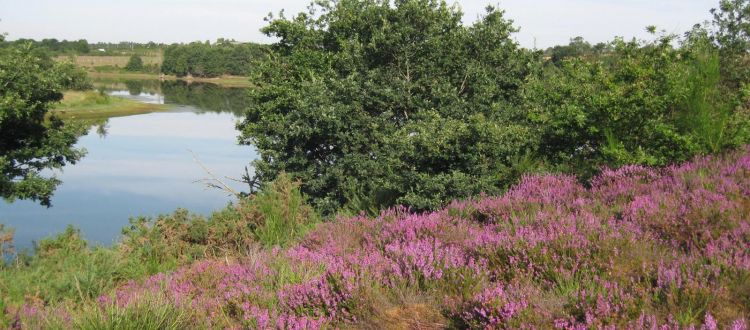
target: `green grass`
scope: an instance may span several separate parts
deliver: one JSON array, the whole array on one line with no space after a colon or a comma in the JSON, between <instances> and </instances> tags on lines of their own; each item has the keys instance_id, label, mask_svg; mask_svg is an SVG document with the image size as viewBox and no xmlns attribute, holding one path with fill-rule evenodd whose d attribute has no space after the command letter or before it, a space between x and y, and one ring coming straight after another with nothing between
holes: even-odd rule
<instances>
[{"instance_id":1,"label":"green grass","mask_svg":"<svg viewBox=\"0 0 750 330\"><path fill-rule=\"evenodd\" d=\"M115 250L103 248L89 249L77 230L69 226L65 232L53 237L40 241L37 247L36 255L32 257L21 256L18 260L0 268L0 295L5 300L4 304L21 302L26 298L33 297L49 302L59 302L65 300L83 301L95 298L104 290L112 288L122 276L118 275L125 265L117 260Z\"/></svg>"},{"instance_id":2,"label":"green grass","mask_svg":"<svg viewBox=\"0 0 750 330\"><path fill-rule=\"evenodd\" d=\"M114 97L94 91L69 91L64 93L64 98L61 103L56 106L51 113L63 119L102 119L150 113L167 110L169 107L165 105L153 104L149 104L123 98Z\"/></svg>"},{"instance_id":3,"label":"green grass","mask_svg":"<svg viewBox=\"0 0 750 330\"><path fill-rule=\"evenodd\" d=\"M99 307L94 307L90 310L82 312L80 316L73 320L75 328L96 330L101 329L120 329L125 330L130 329L134 330L145 329L166 329L164 330L190 329L195 327L191 325L189 311L178 308L173 304L158 297L147 297L137 304L123 308L112 305L104 307L102 311Z\"/></svg>"},{"instance_id":4,"label":"green grass","mask_svg":"<svg viewBox=\"0 0 750 330\"><path fill-rule=\"evenodd\" d=\"M121 241L111 247L90 247L81 235L80 230L70 227L58 235L39 240L32 254L22 253L12 260L0 264L0 329L11 326L15 314L23 305L72 307L68 320L55 313L36 319L40 324L29 324L30 328L61 329L74 327L80 329L169 329L194 328L185 322L189 317L189 311L179 309L154 297L147 297L142 304L125 308L99 305L97 299L100 295L110 293L120 285L130 280L138 281L156 273L167 272L204 258L232 258L244 256L258 249L260 245L269 246L287 245L300 238L319 221L319 216L304 202L297 183L283 174L279 180L263 188L256 197L243 198L237 205L231 205L207 218L181 210L152 219L141 217L131 219L130 225L124 228ZM273 266L278 275L273 284L281 286L291 283L299 283L321 274L324 270L317 267L300 271L280 258ZM6 243L12 242L12 232L8 229L1 229L0 236L6 235Z\"/></svg>"}]
</instances>

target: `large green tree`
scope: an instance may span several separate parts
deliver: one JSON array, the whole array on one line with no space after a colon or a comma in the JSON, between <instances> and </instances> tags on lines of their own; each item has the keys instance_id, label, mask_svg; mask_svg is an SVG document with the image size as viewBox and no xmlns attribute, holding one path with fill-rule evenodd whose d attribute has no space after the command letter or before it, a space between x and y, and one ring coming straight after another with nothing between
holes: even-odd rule
<instances>
[{"instance_id":1,"label":"large green tree","mask_svg":"<svg viewBox=\"0 0 750 330\"><path fill-rule=\"evenodd\" d=\"M536 68L540 54L520 49L511 36L516 30L500 11L489 6L484 16L470 26L464 26L459 8L434 0L341 0L337 1L317 1L305 12L292 17L270 17L270 24L262 30L276 39L271 60L255 68L248 115L242 125L242 142L256 146L262 158L255 162L256 179L267 183L284 171L303 182L303 190L318 208L329 214L344 206L353 210L372 209L403 203L419 210L434 208L455 198L462 198L483 192L498 193L516 175L515 166L534 145L534 139L518 114L521 87Z\"/></svg>"},{"instance_id":2,"label":"large green tree","mask_svg":"<svg viewBox=\"0 0 750 330\"><path fill-rule=\"evenodd\" d=\"M721 50L722 73L726 82L733 86L737 86L750 80L750 61L748 58L748 51L750 51L750 0L720 0L719 7L711 10L714 17L713 24L715 31L714 37Z\"/></svg>"},{"instance_id":3,"label":"large green tree","mask_svg":"<svg viewBox=\"0 0 750 330\"><path fill-rule=\"evenodd\" d=\"M48 114L51 105L62 99L62 88L81 84L70 76L71 69L66 65L59 65L35 52L30 46L9 47L0 51L0 197L10 200L17 198L35 200L44 205L50 205L50 197L60 181L53 176L45 175L44 170L59 168L68 163L73 163L82 157L83 152L73 147L78 137L85 131L84 127L68 125Z\"/></svg>"}]
</instances>

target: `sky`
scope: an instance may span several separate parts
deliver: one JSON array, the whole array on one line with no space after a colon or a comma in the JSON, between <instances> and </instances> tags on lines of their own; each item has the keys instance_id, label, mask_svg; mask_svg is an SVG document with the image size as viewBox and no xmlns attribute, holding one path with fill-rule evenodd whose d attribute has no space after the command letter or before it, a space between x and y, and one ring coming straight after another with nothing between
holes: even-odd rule
<instances>
[{"instance_id":1,"label":"sky","mask_svg":"<svg viewBox=\"0 0 750 330\"><path fill-rule=\"evenodd\" d=\"M277 0L271 1L249 0L17 0L0 0L0 32L8 33L8 39L28 38L86 39L91 42L102 41L114 42L125 41L146 42L151 41L167 43L213 40L221 38L267 43L274 42L258 30L265 25L264 19L269 12L278 13L283 8L288 15L305 10L310 0ZM523 47L544 48L560 44L567 44L570 38L580 36L593 43L613 40L614 36L648 38L644 28L651 24L670 33L681 33L690 29L693 25L711 19L710 9L717 6L719 0L455 0L465 13L464 20L467 24L476 20L488 3L502 8L521 30L515 37Z\"/></svg>"}]
</instances>

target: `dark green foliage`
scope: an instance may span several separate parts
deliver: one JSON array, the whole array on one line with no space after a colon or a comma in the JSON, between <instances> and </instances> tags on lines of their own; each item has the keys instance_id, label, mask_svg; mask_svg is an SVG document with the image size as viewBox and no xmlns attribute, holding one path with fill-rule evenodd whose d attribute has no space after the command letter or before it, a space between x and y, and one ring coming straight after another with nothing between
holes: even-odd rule
<instances>
[{"instance_id":1,"label":"dark green foliage","mask_svg":"<svg viewBox=\"0 0 750 330\"><path fill-rule=\"evenodd\" d=\"M531 108L527 115L541 136L540 154L564 169L586 176L593 174L602 166L614 167L631 164L665 165L689 159L695 155L717 152L740 145L747 141L745 111L739 108L738 91L723 88L720 81L718 50L709 42L707 33L695 30L679 49L672 47L673 37L662 37L651 43L615 41L609 59L572 59L563 62L560 68L550 67L529 85L527 90Z\"/></svg>"},{"instance_id":2,"label":"dark green foliage","mask_svg":"<svg viewBox=\"0 0 750 330\"><path fill-rule=\"evenodd\" d=\"M44 50L56 55L65 54L87 54L91 51L88 42L84 39L67 41L69 40L64 40L60 41L54 38L38 41L31 39L22 39L24 38L10 41L0 44L0 47L10 46L11 47L32 44L34 48L44 49ZM0 39L0 43L5 40Z\"/></svg>"},{"instance_id":3,"label":"dark green foliage","mask_svg":"<svg viewBox=\"0 0 750 330\"><path fill-rule=\"evenodd\" d=\"M608 45L603 43L599 43L593 46L581 37L578 37L571 39L569 45L561 45L549 48L545 52L545 54L553 64L560 66L564 60L570 58L578 58L599 56L612 50L608 49Z\"/></svg>"},{"instance_id":4,"label":"dark green foliage","mask_svg":"<svg viewBox=\"0 0 750 330\"><path fill-rule=\"evenodd\" d=\"M264 46L250 43L244 44L239 44L221 39L215 44L195 42L186 45L174 44L164 48L164 58L161 69L164 74L173 74L180 77L191 75L198 77L215 77L226 74L231 75L247 75L253 63L265 57Z\"/></svg>"},{"instance_id":5,"label":"dark green foliage","mask_svg":"<svg viewBox=\"0 0 750 330\"><path fill-rule=\"evenodd\" d=\"M125 67L125 70L130 71L142 71L144 67L142 58L138 55L134 54L130 58L128 62Z\"/></svg>"},{"instance_id":6,"label":"dark green foliage","mask_svg":"<svg viewBox=\"0 0 750 330\"><path fill-rule=\"evenodd\" d=\"M93 89L93 84L85 71L70 62L59 62L55 65L61 80L61 87L65 90L74 90L81 91Z\"/></svg>"},{"instance_id":7,"label":"dark green foliage","mask_svg":"<svg viewBox=\"0 0 750 330\"><path fill-rule=\"evenodd\" d=\"M0 117L0 193L0 197L11 200L15 198L37 200L44 205L50 205L50 198L59 181L53 177L45 177L40 174L41 170L59 168L69 163L74 163L82 157L83 152L72 147L79 136L85 132L85 127L68 125L53 117L46 118L48 110L53 103L61 100L63 88L80 88L85 85L84 76L70 74L78 71L66 64L57 65L48 58L41 56L31 47L25 46L19 48L13 47L0 50Z\"/></svg>"},{"instance_id":8,"label":"dark green foliage","mask_svg":"<svg viewBox=\"0 0 750 330\"><path fill-rule=\"evenodd\" d=\"M511 36L515 29L499 10L492 8L476 23L467 27L461 23L462 13L442 1L319 1L310 11L291 18L273 18L263 32L280 40L273 46L274 54L271 60L258 67L253 76L252 100L246 120L240 125L243 130L242 142L257 146L262 159L255 163L257 175L263 182L273 180L282 170L303 181L303 190L318 208L329 214L344 206L352 210L376 209L404 202L420 210L434 208L451 200L486 192L495 193L509 183L514 160L534 147L534 137L518 116L519 90L537 65L539 54L520 49Z\"/></svg>"},{"instance_id":9,"label":"dark green foliage","mask_svg":"<svg viewBox=\"0 0 750 330\"><path fill-rule=\"evenodd\" d=\"M720 0L719 7L711 10L714 17L713 25L716 31L714 38L720 47L722 68L722 75L725 82L736 87L743 83L747 83L750 79L750 63L747 55L750 48L750 0Z\"/></svg>"}]
</instances>

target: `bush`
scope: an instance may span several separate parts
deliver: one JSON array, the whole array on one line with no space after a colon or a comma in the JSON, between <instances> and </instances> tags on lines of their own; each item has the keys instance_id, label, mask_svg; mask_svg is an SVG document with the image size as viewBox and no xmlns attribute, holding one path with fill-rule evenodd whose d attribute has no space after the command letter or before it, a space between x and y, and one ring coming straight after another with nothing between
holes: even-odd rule
<instances>
[{"instance_id":1,"label":"bush","mask_svg":"<svg viewBox=\"0 0 750 330\"><path fill-rule=\"evenodd\" d=\"M298 239L318 221L318 217L311 207L305 203L298 184L283 174L278 180L267 185L256 194L240 200L237 204L215 213L208 219L181 209L170 215L163 215L153 219L142 217L132 218L129 226L123 229L123 240L119 246L120 252L132 263L133 270L145 269L145 273L155 273L171 269L177 265L208 257L235 256L243 255L259 244L266 247L283 246Z\"/></svg>"},{"instance_id":2,"label":"bush","mask_svg":"<svg viewBox=\"0 0 750 330\"><path fill-rule=\"evenodd\" d=\"M214 44L195 42L188 44L174 44L164 48L164 58L161 68L162 73L175 75L179 77L190 75L197 77L216 77L222 75L248 75L253 64L267 57L264 45L249 43L238 44L231 41L220 39Z\"/></svg>"},{"instance_id":3,"label":"bush","mask_svg":"<svg viewBox=\"0 0 750 330\"><path fill-rule=\"evenodd\" d=\"M456 202L439 212L412 214L402 208L384 212L378 217L355 216L321 224L303 236L304 223L299 216L305 208L292 180L282 179L243 207L232 207L205 220L180 212L157 221L121 246L131 250L87 249L77 230L70 228L57 237L42 241L31 261L0 270L1 324L31 328L124 328L133 327L284 328L298 326L305 328L375 326L380 322L410 327L419 324L461 328L516 328L527 324L542 328L631 328L713 326L742 328L748 314L747 296L750 261L747 187L750 182L750 148L742 152L702 159L665 169L631 166L604 171L585 188L572 175L530 175L503 195ZM209 252L219 234L235 241L237 232L253 240L257 236L275 249L247 248L234 254L205 255L206 260L179 263L179 268L151 276L124 272L138 265L146 251L161 256L194 246ZM214 225L231 227L229 219L237 221L233 230L213 232ZM301 237L292 242L279 241L279 232ZM290 224L294 229L283 228L279 223ZM262 218L246 219L254 213ZM121 262L133 256L132 263Z\"/></svg>"},{"instance_id":4,"label":"bush","mask_svg":"<svg viewBox=\"0 0 750 330\"><path fill-rule=\"evenodd\" d=\"M33 256L18 256L14 262L0 267L0 280L8 285L0 287L7 304L16 303L32 297L47 303L56 303L66 300L83 301L97 297L102 292L113 287L122 277L123 265L113 250L101 248L88 249L86 241L80 236L80 231L72 227L68 227L64 232L56 236L41 240L36 247Z\"/></svg>"},{"instance_id":5,"label":"bush","mask_svg":"<svg viewBox=\"0 0 750 330\"><path fill-rule=\"evenodd\" d=\"M61 80L61 84L64 89L82 91L93 89L93 84L85 71L70 62L62 62L55 65Z\"/></svg>"},{"instance_id":6,"label":"bush","mask_svg":"<svg viewBox=\"0 0 750 330\"><path fill-rule=\"evenodd\" d=\"M319 221L314 210L305 203L305 199L300 191L300 184L294 181L287 175L282 173L276 180L258 193L241 202L239 208L241 218L250 224L250 229L256 239L265 247L284 246L300 238Z\"/></svg>"},{"instance_id":7,"label":"bush","mask_svg":"<svg viewBox=\"0 0 750 330\"><path fill-rule=\"evenodd\" d=\"M141 57L139 55L135 54L130 56L130 58L128 62L125 67L125 70L130 71L142 71L144 67L143 61Z\"/></svg>"},{"instance_id":8,"label":"bush","mask_svg":"<svg viewBox=\"0 0 750 330\"><path fill-rule=\"evenodd\" d=\"M697 29L678 50L672 46L674 39L670 36L661 37L650 43L615 41L609 58L593 60L572 59L564 61L561 67L547 67L544 74L531 81L526 90L530 106L527 117L534 125L541 139L539 153L554 165L589 178L603 166L617 167L629 164L640 164L662 166L688 160L697 155L714 153L737 147L749 141L747 135L748 123L741 120L745 116L740 107L739 91L723 89L720 77L718 52L710 43L706 34Z\"/></svg>"},{"instance_id":9,"label":"bush","mask_svg":"<svg viewBox=\"0 0 750 330\"><path fill-rule=\"evenodd\" d=\"M180 266L205 258L239 258L257 250L259 246L271 247L286 246L300 239L317 223L319 218L305 202L297 184L283 174L279 180L264 187L260 192L206 218L181 210L152 219L142 217L132 218L128 227L124 228L122 241L112 248L89 248L78 229L70 226L61 234L39 241L33 255L20 254L10 263L0 263L0 325L7 324L13 316L11 312L24 302L34 301L46 305L56 305L68 302L79 304L90 301L129 280L138 279L161 272L169 272ZM106 309L107 313L128 322L134 310ZM13 236L0 225L0 248L9 247ZM109 319L94 318L85 322L103 322ZM147 321L154 319L134 320Z\"/></svg>"}]
</instances>

